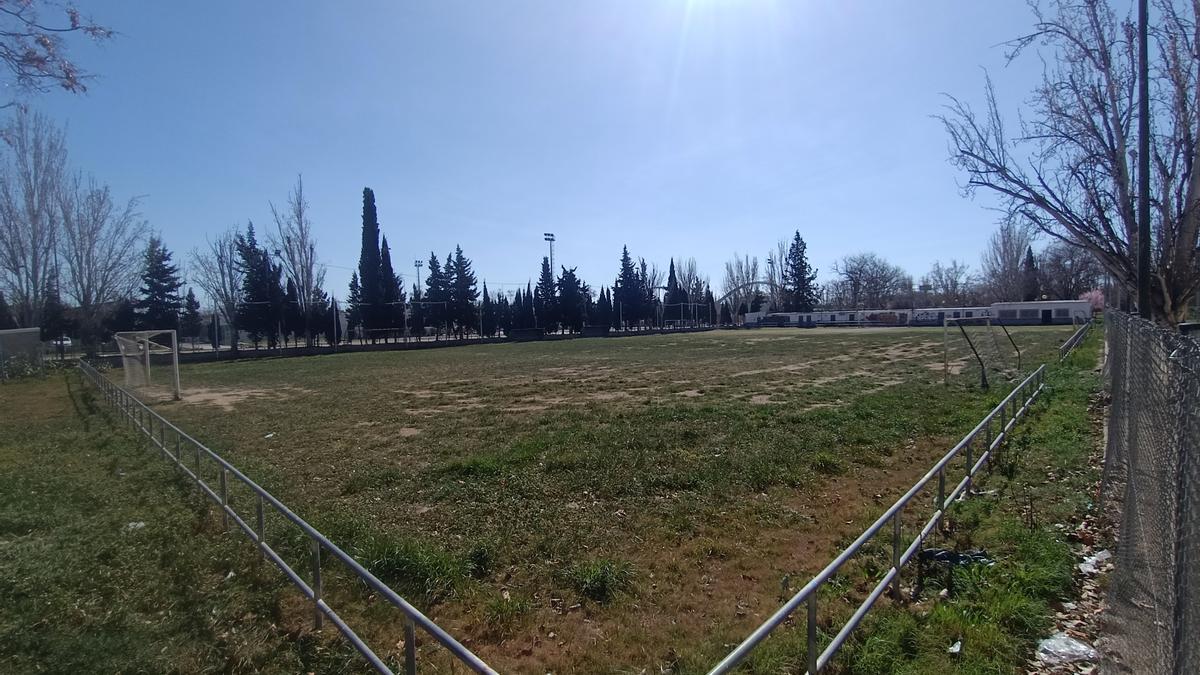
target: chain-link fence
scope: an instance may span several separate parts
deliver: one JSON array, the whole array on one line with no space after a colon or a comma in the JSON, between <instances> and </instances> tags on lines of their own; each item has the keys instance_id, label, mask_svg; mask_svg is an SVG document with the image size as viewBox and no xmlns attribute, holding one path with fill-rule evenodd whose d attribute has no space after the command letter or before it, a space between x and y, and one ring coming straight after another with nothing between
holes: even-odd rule
<instances>
[{"instance_id":1,"label":"chain-link fence","mask_svg":"<svg viewBox=\"0 0 1200 675\"><path fill-rule=\"evenodd\" d=\"M1105 316L1108 372L1112 404L1109 414L1102 495L1106 508L1120 506L1119 540L1108 600L1105 632L1110 636L1108 671L1143 673L1200 673L1200 537L1200 430L1200 342L1129 315L1110 311Z\"/></svg>"}]
</instances>

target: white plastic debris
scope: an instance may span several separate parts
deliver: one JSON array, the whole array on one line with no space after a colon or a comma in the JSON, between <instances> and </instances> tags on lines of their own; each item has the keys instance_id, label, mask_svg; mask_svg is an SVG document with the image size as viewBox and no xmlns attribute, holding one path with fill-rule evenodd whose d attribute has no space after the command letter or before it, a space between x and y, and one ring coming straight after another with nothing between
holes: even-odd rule
<instances>
[{"instance_id":1,"label":"white plastic debris","mask_svg":"<svg viewBox=\"0 0 1200 675\"><path fill-rule=\"evenodd\" d=\"M275 432L270 432L264 436L265 439L269 439L274 437L275 436Z\"/></svg>"},{"instance_id":2,"label":"white plastic debris","mask_svg":"<svg viewBox=\"0 0 1200 675\"><path fill-rule=\"evenodd\" d=\"M1107 550L1102 550L1093 555L1086 557L1078 566L1081 572L1088 575L1095 574L1099 569L1100 564L1111 558L1112 554Z\"/></svg>"},{"instance_id":3,"label":"white plastic debris","mask_svg":"<svg viewBox=\"0 0 1200 675\"><path fill-rule=\"evenodd\" d=\"M142 521L134 521L128 523L123 529L124 531L129 532L139 530L144 528L146 524Z\"/></svg>"},{"instance_id":4,"label":"white plastic debris","mask_svg":"<svg viewBox=\"0 0 1200 675\"><path fill-rule=\"evenodd\" d=\"M1054 665L1072 663L1080 661L1097 661L1099 657L1098 653L1089 645L1078 640L1068 635L1064 632L1057 632L1050 637L1039 642L1037 653L1038 658L1048 664Z\"/></svg>"},{"instance_id":5,"label":"white plastic debris","mask_svg":"<svg viewBox=\"0 0 1200 675\"><path fill-rule=\"evenodd\" d=\"M947 653L952 654L960 654L962 647L962 641L958 640L952 645L948 648Z\"/></svg>"}]
</instances>

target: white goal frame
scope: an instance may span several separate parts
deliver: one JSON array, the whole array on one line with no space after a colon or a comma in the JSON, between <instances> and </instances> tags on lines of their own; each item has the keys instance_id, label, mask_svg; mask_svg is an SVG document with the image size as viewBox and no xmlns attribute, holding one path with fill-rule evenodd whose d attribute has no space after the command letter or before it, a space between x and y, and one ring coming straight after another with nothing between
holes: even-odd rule
<instances>
[{"instance_id":1,"label":"white goal frame","mask_svg":"<svg viewBox=\"0 0 1200 675\"><path fill-rule=\"evenodd\" d=\"M965 325L986 326L988 334L992 339L998 355L1001 351L992 324L992 318L988 315L978 317L944 317L943 322L943 376L944 384L949 384L950 376L949 350L950 338L950 329L952 325L959 328L962 333L963 337L975 358L980 368L980 387L985 390L989 388L986 371L987 366L975 344L961 327Z\"/></svg>"},{"instance_id":2,"label":"white goal frame","mask_svg":"<svg viewBox=\"0 0 1200 675\"><path fill-rule=\"evenodd\" d=\"M170 353L172 357L171 372L171 381L173 400L181 400L181 390L179 372L179 343L177 330L145 330L143 331L121 331L113 334L122 359L122 367L125 377L125 385L132 387L148 387L151 383L151 353ZM144 382L136 382L130 364L135 364L143 370ZM170 335L171 343L170 348L151 339L162 335Z\"/></svg>"}]
</instances>

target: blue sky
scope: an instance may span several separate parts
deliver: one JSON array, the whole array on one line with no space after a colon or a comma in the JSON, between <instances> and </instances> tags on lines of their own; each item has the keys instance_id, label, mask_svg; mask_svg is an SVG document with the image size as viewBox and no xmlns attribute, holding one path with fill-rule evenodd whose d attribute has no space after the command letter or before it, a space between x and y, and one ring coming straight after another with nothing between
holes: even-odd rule
<instances>
[{"instance_id":1,"label":"blue sky","mask_svg":"<svg viewBox=\"0 0 1200 675\"><path fill-rule=\"evenodd\" d=\"M282 203L302 172L330 288L341 298L358 258L362 187L371 186L399 270L411 284L412 260L462 244L481 279L510 290L538 273L546 231L557 233L556 262L575 267L593 286L612 282L621 246L665 267L670 256L694 256L718 288L723 264L735 251L763 256L776 241L800 229L823 279L842 255L873 249L919 277L935 260L963 259L974 265L998 218L988 198L963 199L937 114L945 91L981 103L984 68L993 73L1002 101L1015 109L1036 82L1041 64L1028 57L1006 68L1002 43L1029 30L1032 20L1023 2L763 0L624 0L553 2L439 0L424 2L97 2L92 16L121 33L112 43L73 48L75 60L99 75L84 97L53 93L35 104L67 126L73 163L110 184L119 196L144 195L143 214L181 260L210 233L253 220L260 231L271 225L268 202Z\"/></svg>"}]
</instances>

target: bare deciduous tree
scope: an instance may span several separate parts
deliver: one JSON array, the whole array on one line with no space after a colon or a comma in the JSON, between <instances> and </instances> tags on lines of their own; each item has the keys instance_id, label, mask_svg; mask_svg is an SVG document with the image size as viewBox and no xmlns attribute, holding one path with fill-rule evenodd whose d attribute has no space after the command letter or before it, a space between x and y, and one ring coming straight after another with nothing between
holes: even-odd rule
<instances>
[{"instance_id":1,"label":"bare deciduous tree","mask_svg":"<svg viewBox=\"0 0 1200 675\"><path fill-rule=\"evenodd\" d=\"M1059 241L1054 241L1039 255L1039 273L1043 289L1051 299L1077 299L1085 293L1098 288L1103 270L1088 250Z\"/></svg>"},{"instance_id":2,"label":"bare deciduous tree","mask_svg":"<svg viewBox=\"0 0 1200 675\"><path fill-rule=\"evenodd\" d=\"M231 347L236 352L238 341L237 311L242 299L243 281L243 272L237 244L238 230L234 227L223 232L214 239L207 240L207 250L195 249L191 252L191 276L193 281L204 290L217 306L219 313L224 317L231 339Z\"/></svg>"},{"instance_id":3,"label":"bare deciduous tree","mask_svg":"<svg viewBox=\"0 0 1200 675\"><path fill-rule=\"evenodd\" d=\"M298 176L295 188L289 196L286 211L280 212L274 204L270 205L277 231L269 235L270 244L279 255L284 273L296 287L300 315L304 317L306 345L313 346L313 325L317 318L314 314L317 306L323 299L322 287L327 269L317 261L311 221L308 216L308 204L304 197L302 177Z\"/></svg>"},{"instance_id":4,"label":"bare deciduous tree","mask_svg":"<svg viewBox=\"0 0 1200 675\"><path fill-rule=\"evenodd\" d=\"M766 281L768 281L768 304L770 311L783 310L784 303L785 284L784 280L785 268L787 257L788 241L780 239L772 250L768 252L766 260Z\"/></svg>"},{"instance_id":5,"label":"bare deciduous tree","mask_svg":"<svg viewBox=\"0 0 1200 675\"><path fill-rule=\"evenodd\" d=\"M706 285L708 281L707 277L701 275L697 261L694 257L682 258L677 258L676 269L677 280L681 289L688 294L689 302L702 302Z\"/></svg>"},{"instance_id":6,"label":"bare deciduous tree","mask_svg":"<svg viewBox=\"0 0 1200 675\"><path fill-rule=\"evenodd\" d=\"M834 265L834 270L841 278L841 283L830 289L831 297L838 300L837 305L848 309L862 308L879 309L886 308L898 302L908 304L912 281L903 269L886 261L875 253L868 252L844 257Z\"/></svg>"},{"instance_id":7,"label":"bare deciduous tree","mask_svg":"<svg viewBox=\"0 0 1200 675\"><path fill-rule=\"evenodd\" d=\"M1022 260L1033 242L1029 228L1012 222L1003 223L991 237L982 257L982 283L989 298L994 302L1015 301L1022 301L1024 275L1022 269Z\"/></svg>"},{"instance_id":8,"label":"bare deciduous tree","mask_svg":"<svg viewBox=\"0 0 1200 675\"><path fill-rule=\"evenodd\" d=\"M1035 4L1036 30L1012 43L1011 59L1035 45L1046 64L1041 84L1033 91L1030 114L1024 115L1015 138L1006 128L990 78L985 87L986 110L981 117L961 100L952 97L942 120L950 138L953 161L968 175L967 192L982 188L1002 196L1009 218L1030 222L1048 235L1086 247L1129 293L1136 296L1138 224L1136 218L1137 187L1132 164L1135 160L1132 126L1137 120L1138 84L1136 27L1130 16L1118 17L1105 0L1050 0L1045 7ZM1152 225L1154 244L1152 313L1161 321L1174 325L1185 319L1200 282L1197 247L1200 224L1200 174L1196 146L1200 123L1197 81L1200 74L1199 2L1155 1L1160 21L1151 30L1156 49L1150 76L1151 105Z\"/></svg>"},{"instance_id":9,"label":"bare deciduous tree","mask_svg":"<svg viewBox=\"0 0 1200 675\"><path fill-rule=\"evenodd\" d=\"M46 93L56 87L71 92L86 92L86 81L92 77L81 69L66 55L64 37L71 34L80 34L99 42L113 38L113 31L84 16L74 7L44 0L22 0L0 3L0 62L8 72L7 85L10 91L21 93ZM62 13L61 19L46 20L41 13L43 8Z\"/></svg>"},{"instance_id":10,"label":"bare deciduous tree","mask_svg":"<svg viewBox=\"0 0 1200 675\"><path fill-rule=\"evenodd\" d=\"M736 315L743 303L748 306L755 291L752 282L760 281L758 258L749 255L743 256L735 253L733 258L725 263L722 292L730 304L732 312Z\"/></svg>"},{"instance_id":11,"label":"bare deciduous tree","mask_svg":"<svg viewBox=\"0 0 1200 675\"><path fill-rule=\"evenodd\" d=\"M24 327L40 326L46 290L53 278L54 252L61 224L59 197L64 186L67 156L64 134L44 115L19 108L2 134L10 149L0 166L0 280L13 303L18 322Z\"/></svg>"},{"instance_id":12,"label":"bare deciduous tree","mask_svg":"<svg viewBox=\"0 0 1200 675\"><path fill-rule=\"evenodd\" d=\"M922 285L929 287L929 300L932 304L940 306L970 306L978 303L975 278L971 275L970 266L952 259L948 265L942 265L939 261L934 263L930 271L922 279Z\"/></svg>"},{"instance_id":13,"label":"bare deciduous tree","mask_svg":"<svg viewBox=\"0 0 1200 675\"><path fill-rule=\"evenodd\" d=\"M86 346L92 347L99 341L102 322L115 303L129 296L138 282L140 240L148 229L137 210L138 198L132 198L122 207L114 202L108 186L98 184L91 176L86 181L77 174L59 195L62 223L60 244L66 293L76 304L81 337Z\"/></svg>"}]
</instances>

